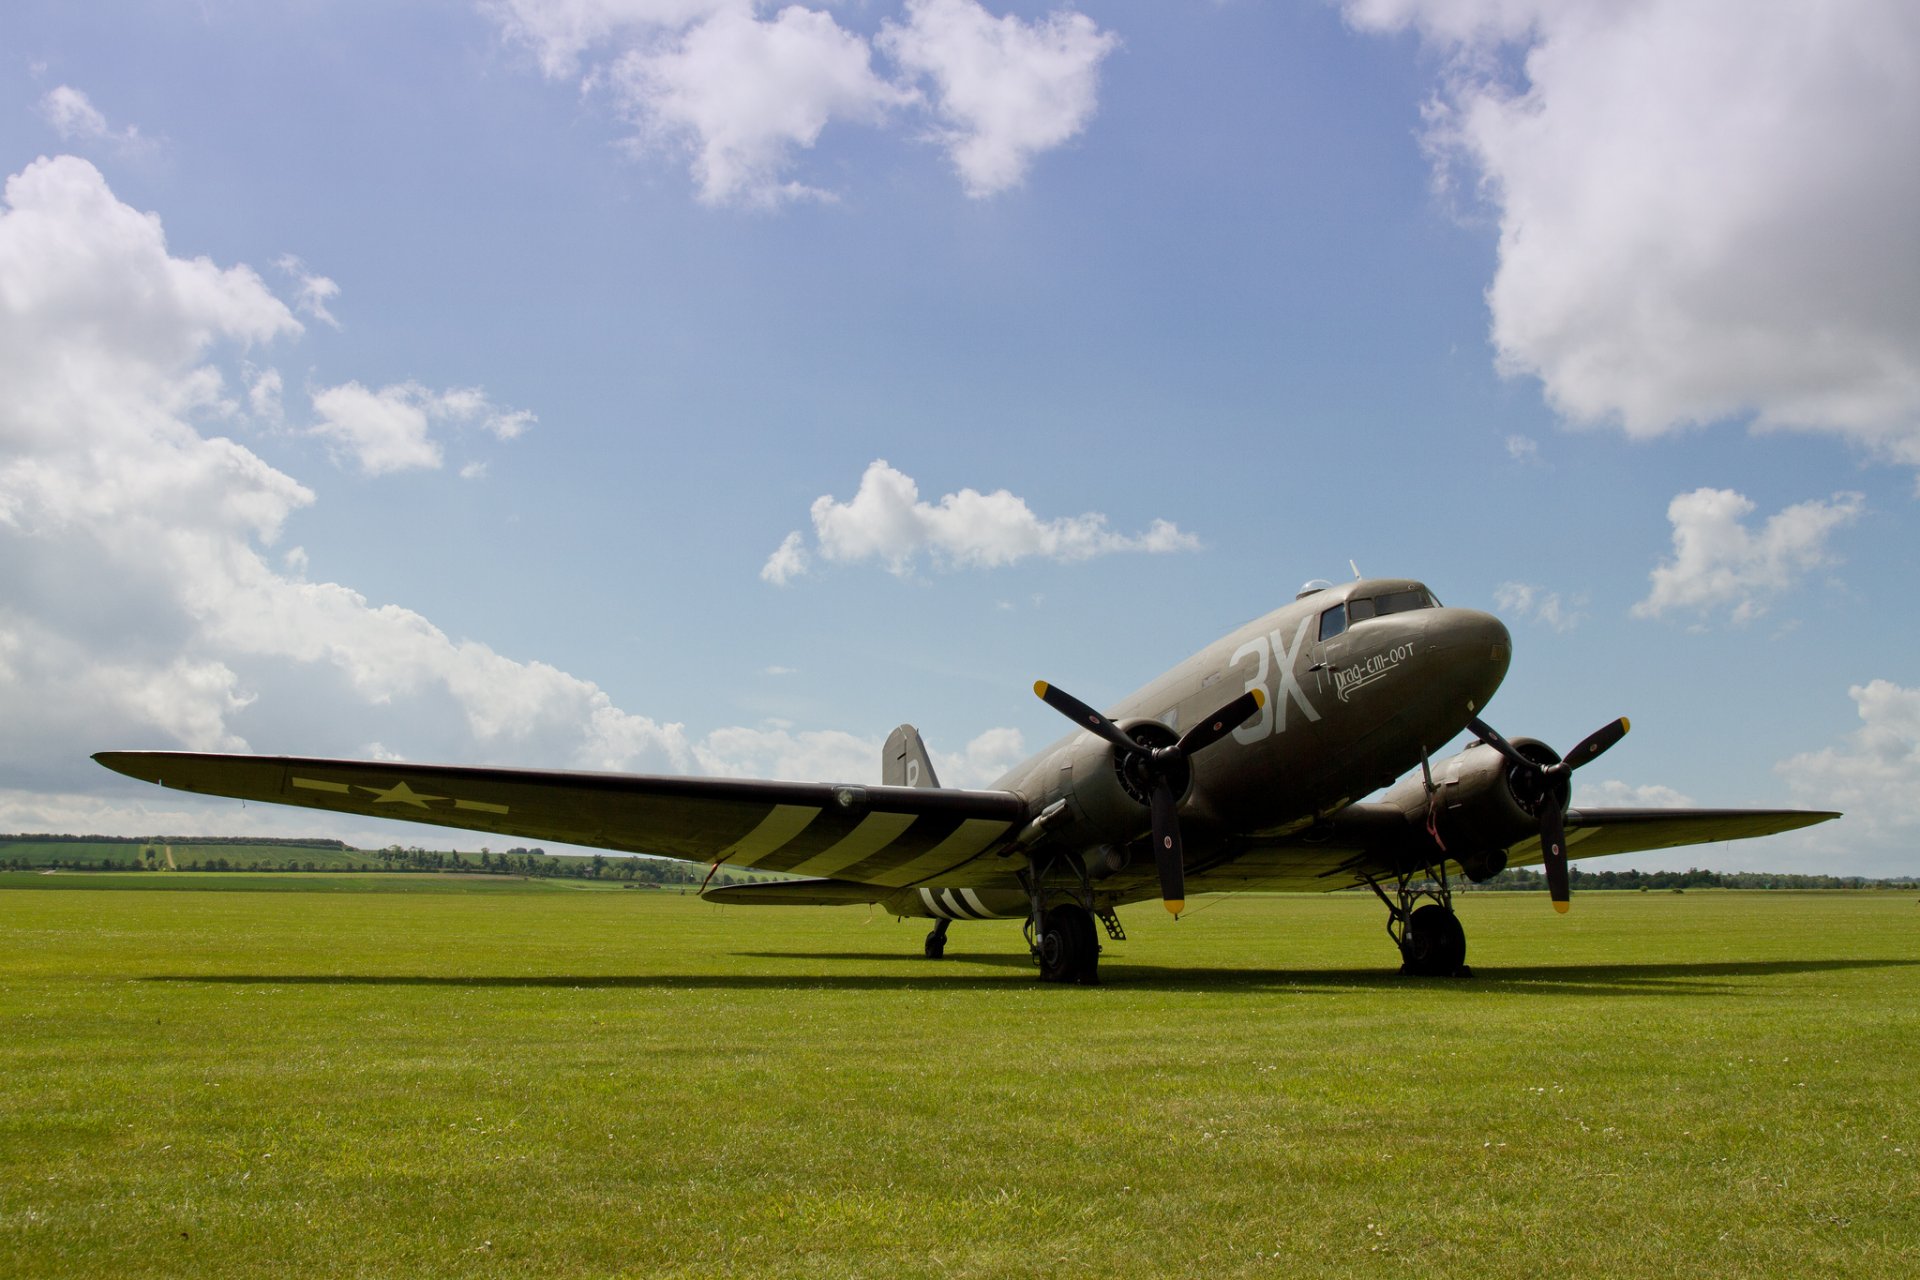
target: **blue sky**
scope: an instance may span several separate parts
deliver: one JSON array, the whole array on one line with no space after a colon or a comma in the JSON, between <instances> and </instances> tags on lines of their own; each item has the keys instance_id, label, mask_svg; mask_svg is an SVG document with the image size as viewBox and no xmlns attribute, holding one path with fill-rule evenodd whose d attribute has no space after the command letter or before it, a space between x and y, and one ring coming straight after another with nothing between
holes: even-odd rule
<instances>
[{"instance_id":1,"label":"blue sky","mask_svg":"<svg viewBox=\"0 0 1920 1280\"><path fill-rule=\"evenodd\" d=\"M1636 731L1581 779L1583 802L1839 806L1849 819L1794 838L1627 861L1910 875L1920 823L1916 469L1920 462L1920 186L1905 143L1919 132L1920 19L1896 0L1800 5L1436 0L1039 5L923 0L787 7L709 0L71 6L26 2L0 28L0 830L312 832L316 818L152 796L86 762L93 749L175 747L841 779L876 776L879 741L902 719L922 727L949 782L979 785L1060 730L1028 688L1039 676L1107 702L1316 577L1407 575L1509 620L1517 657L1489 719L1564 747L1619 713ZM414 843L419 829L356 824L339 835Z\"/></svg>"}]
</instances>

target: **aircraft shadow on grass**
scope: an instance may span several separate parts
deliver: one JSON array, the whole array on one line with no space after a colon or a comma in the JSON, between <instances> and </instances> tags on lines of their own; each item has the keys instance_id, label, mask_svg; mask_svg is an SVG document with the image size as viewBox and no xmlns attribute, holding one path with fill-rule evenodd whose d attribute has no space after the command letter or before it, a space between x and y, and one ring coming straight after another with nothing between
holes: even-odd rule
<instances>
[{"instance_id":1,"label":"aircraft shadow on grass","mask_svg":"<svg viewBox=\"0 0 1920 1280\"><path fill-rule=\"evenodd\" d=\"M1286 991L1304 994L1414 986L1513 996L1578 994L1615 996L1692 994L1738 996L1760 993L1735 986L1741 980L1855 970L1920 967L1920 959L1867 958L1708 962L1695 964L1623 962L1618 964L1481 968L1469 979L1414 978L1375 969L1166 969L1136 964L1107 965L1105 985L1118 989L1217 993ZM407 986L469 988L690 989L949 990L1027 979L1033 964L1025 955L953 955L937 966L941 973L896 974L811 972L740 974L718 973L467 975L351 974L144 974L139 981L244 986ZM899 953L750 952L744 958L858 965L907 962ZM997 968L1002 974L981 975L975 966Z\"/></svg>"}]
</instances>

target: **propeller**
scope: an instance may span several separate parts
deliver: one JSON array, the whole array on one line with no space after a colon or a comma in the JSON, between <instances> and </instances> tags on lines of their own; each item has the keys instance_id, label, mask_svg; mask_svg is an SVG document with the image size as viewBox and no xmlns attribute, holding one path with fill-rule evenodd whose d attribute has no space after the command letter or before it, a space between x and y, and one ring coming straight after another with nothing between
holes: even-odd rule
<instances>
[{"instance_id":1,"label":"propeller","mask_svg":"<svg viewBox=\"0 0 1920 1280\"><path fill-rule=\"evenodd\" d=\"M1229 735L1264 705L1265 691L1255 688L1221 707L1215 714L1195 725L1170 746L1151 747L1138 741L1101 713L1046 681L1036 681L1034 691L1044 702L1113 746L1121 765L1148 792L1151 815L1152 844L1162 890L1163 904L1177 917L1184 908L1184 871L1183 846L1178 816L1178 803L1191 756Z\"/></svg>"},{"instance_id":2,"label":"propeller","mask_svg":"<svg viewBox=\"0 0 1920 1280\"><path fill-rule=\"evenodd\" d=\"M1544 866L1554 910L1563 913L1570 909L1570 889L1565 840L1565 814L1571 798L1571 773L1600 756L1623 738L1631 727L1626 717L1620 717L1591 734L1558 761L1550 764L1528 758L1497 732L1478 718L1469 719L1468 726L1482 742L1494 748L1513 765L1516 794L1538 814Z\"/></svg>"}]
</instances>

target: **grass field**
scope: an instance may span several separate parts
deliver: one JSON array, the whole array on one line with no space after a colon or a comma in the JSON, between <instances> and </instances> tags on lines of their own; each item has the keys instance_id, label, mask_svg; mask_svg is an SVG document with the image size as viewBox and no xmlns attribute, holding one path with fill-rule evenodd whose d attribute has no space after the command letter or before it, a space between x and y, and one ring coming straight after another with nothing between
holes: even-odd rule
<instances>
[{"instance_id":1,"label":"grass field","mask_svg":"<svg viewBox=\"0 0 1920 1280\"><path fill-rule=\"evenodd\" d=\"M1153 905L1123 913L1134 939L1108 950L1100 988L1037 986L1013 924L956 925L946 962L918 958L924 926L850 909L720 909L674 893L452 882L396 893L75 891L55 877L0 877L0 1276L1059 1276L1914 1276L1920 1259L1920 909L1906 893L1587 894L1564 919L1533 894L1464 898L1473 980L1395 977L1377 903L1353 896L1207 899L1178 924Z\"/></svg>"}]
</instances>

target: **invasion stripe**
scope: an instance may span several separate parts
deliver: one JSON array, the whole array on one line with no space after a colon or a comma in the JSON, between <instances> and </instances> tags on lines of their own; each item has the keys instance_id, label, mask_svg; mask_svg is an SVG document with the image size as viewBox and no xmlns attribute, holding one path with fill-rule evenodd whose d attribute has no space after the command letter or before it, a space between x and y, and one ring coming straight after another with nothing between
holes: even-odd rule
<instances>
[{"instance_id":1,"label":"invasion stripe","mask_svg":"<svg viewBox=\"0 0 1920 1280\"><path fill-rule=\"evenodd\" d=\"M892 859L874 858L843 873L844 878L891 887L906 887L950 869L974 857L1008 831L1014 824L1001 819L976 819L966 820L944 840L922 855L903 864Z\"/></svg>"},{"instance_id":2,"label":"invasion stripe","mask_svg":"<svg viewBox=\"0 0 1920 1280\"><path fill-rule=\"evenodd\" d=\"M820 808L809 806L776 805L767 816L748 834L722 851L716 860L752 866L753 861L783 847L802 833L823 812Z\"/></svg>"},{"instance_id":3,"label":"invasion stripe","mask_svg":"<svg viewBox=\"0 0 1920 1280\"><path fill-rule=\"evenodd\" d=\"M787 869L797 874L817 876L833 876L892 844L918 820L919 815L909 813L875 812L870 814L845 837L822 852Z\"/></svg>"}]
</instances>

